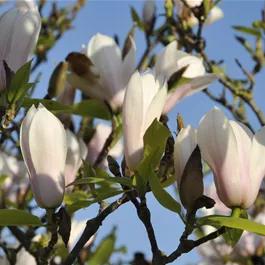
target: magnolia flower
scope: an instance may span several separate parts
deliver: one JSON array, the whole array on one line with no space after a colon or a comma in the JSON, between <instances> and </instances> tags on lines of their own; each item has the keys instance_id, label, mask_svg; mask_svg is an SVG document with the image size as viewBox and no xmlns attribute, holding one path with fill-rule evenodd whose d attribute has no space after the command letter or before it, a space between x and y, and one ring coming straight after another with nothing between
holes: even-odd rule
<instances>
[{"instance_id":1,"label":"magnolia flower","mask_svg":"<svg viewBox=\"0 0 265 265\"><path fill-rule=\"evenodd\" d=\"M35 8L37 12L38 8L34 0L16 0L15 6L20 8L24 8L30 10L34 10Z\"/></svg>"},{"instance_id":2,"label":"magnolia flower","mask_svg":"<svg viewBox=\"0 0 265 265\"><path fill-rule=\"evenodd\" d=\"M211 169L214 175L214 179L218 195L222 202L228 207L241 207L245 209L249 208L254 202L257 196L261 182L265 174L265 164L263 160L265 156L265 126L254 135L246 126L239 122L228 120L224 113L219 108L215 107L204 116L200 122L197 136L198 142L203 158L207 163Z\"/></svg>"},{"instance_id":3,"label":"magnolia flower","mask_svg":"<svg viewBox=\"0 0 265 265\"><path fill-rule=\"evenodd\" d=\"M202 4L203 0L186 0L187 5L188 4L190 8L195 8L193 7L200 6ZM182 13L184 6L184 5L181 0L173 0L173 2L174 2L179 14Z\"/></svg>"},{"instance_id":4,"label":"magnolia flower","mask_svg":"<svg viewBox=\"0 0 265 265\"><path fill-rule=\"evenodd\" d=\"M68 145L66 162L65 169L65 186L74 181L76 177L76 173L77 173L82 163L82 159L85 159L87 155L87 148L83 140L81 139L77 139L77 138L74 133L69 130L66 130L67 140ZM69 191L73 188L72 187L68 187L65 191Z\"/></svg>"},{"instance_id":5,"label":"magnolia flower","mask_svg":"<svg viewBox=\"0 0 265 265\"><path fill-rule=\"evenodd\" d=\"M87 222L86 220L81 220L79 221L75 220L74 219L71 225L71 232L70 237L68 243L69 248L71 249L79 238L84 230L86 226ZM85 247L89 247L93 242L95 238L95 235L93 235L86 243L84 246Z\"/></svg>"},{"instance_id":6,"label":"magnolia flower","mask_svg":"<svg viewBox=\"0 0 265 265\"><path fill-rule=\"evenodd\" d=\"M256 254L258 249L264 248L265 244L264 237L247 231L244 231L238 243L232 248L230 245L226 244L223 237L218 237L213 240L199 246L198 249L200 253L203 257L203 261L198 264L224 264L223 257L228 255L234 260L238 260L243 258L241 257L248 257ZM214 199L216 203L214 207L210 209L203 208L199 210L203 216L214 215L227 215L231 210L223 205L217 196L215 186L212 184L206 188L206 195ZM252 220L259 223L265 224L265 212L261 212ZM215 227L209 226L203 226L202 229L204 234L207 235L217 230ZM250 215L248 219L252 219Z\"/></svg>"},{"instance_id":7,"label":"magnolia flower","mask_svg":"<svg viewBox=\"0 0 265 265\"><path fill-rule=\"evenodd\" d=\"M214 6L210 11L207 18L206 17L205 25L209 25L223 18L224 14L222 10L218 6ZM188 24L192 27L198 24L199 23L197 18L191 12L187 20ZM173 0L177 9L179 15L181 15L184 11L184 5L181 0ZM203 0L186 0L187 4L192 8L200 6L203 2Z\"/></svg>"},{"instance_id":8,"label":"magnolia flower","mask_svg":"<svg viewBox=\"0 0 265 265\"><path fill-rule=\"evenodd\" d=\"M156 8L155 1L153 0L146 0L144 4L142 17L143 19L144 25L148 25L147 26L153 23L153 20L155 16L155 12Z\"/></svg>"},{"instance_id":9,"label":"magnolia flower","mask_svg":"<svg viewBox=\"0 0 265 265\"><path fill-rule=\"evenodd\" d=\"M98 76L98 80L91 81L86 79L86 76L79 76L72 72L68 77L68 81L73 87L77 87L90 97L101 100L106 100L110 103L111 107L115 110L121 107L123 102L125 92L125 88L131 76L135 70L136 60L136 49L133 39L132 42L132 47L126 55L124 59L122 59L122 54L120 49L114 40L106 35L96 34L90 41L87 48L83 47L83 51L93 64L93 72L95 76Z\"/></svg>"},{"instance_id":10,"label":"magnolia flower","mask_svg":"<svg viewBox=\"0 0 265 265\"><path fill-rule=\"evenodd\" d=\"M98 156L103 148L106 141L111 132L111 128L110 126L103 123L101 123L96 125L95 130L95 131L91 140L89 141L88 146L88 150L87 161L92 165L94 164ZM122 155L123 151L123 145L121 141L118 141L110 150L108 154L115 158L119 158ZM107 168L108 164L106 159L105 159L101 162L100 167L103 168Z\"/></svg>"},{"instance_id":11,"label":"magnolia flower","mask_svg":"<svg viewBox=\"0 0 265 265\"><path fill-rule=\"evenodd\" d=\"M210 25L223 18L224 17L224 13L222 9L217 6L213 7L209 13L207 18L205 22L205 25Z\"/></svg>"},{"instance_id":12,"label":"magnolia flower","mask_svg":"<svg viewBox=\"0 0 265 265\"><path fill-rule=\"evenodd\" d=\"M210 85L218 79L219 75L213 74L205 75L205 70L202 59L184 52L177 49L177 41L173 41L165 47L161 53L160 53L156 62L155 69L156 75L163 74L168 81L172 75L180 70L185 67L188 67L183 74L182 77L193 79L186 83L178 87L172 92L168 96L168 98L163 110L164 114L168 113L180 100L204 89Z\"/></svg>"},{"instance_id":13,"label":"magnolia flower","mask_svg":"<svg viewBox=\"0 0 265 265\"><path fill-rule=\"evenodd\" d=\"M123 108L122 118L125 152L125 157L127 166L134 171L142 159L143 155L143 149L144 145L143 138L144 134L155 118L159 119L161 115L163 107L165 103L167 94L167 83L161 75L156 79L150 69L149 69L140 75L138 71L133 74L128 84L126 91Z\"/></svg>"},{"instance_id":14,"label":"magnolia flower","mask_svg":"<svg viewBox=\"0 0 265 265\"><path fill-rule=\"evenodd\" d=\"M23 161L19 161L14 157L7 154L3 152L0 152L0 176L6 176L6 178L2 184L0 185L3 189L6 199L7 199L13 202L16 202L17 193L19 188L19 193L22 194L26 191L28 184L29 183L25 165Z\"/></svg>"},{"instance_id":15,"label":"magnolia flower","mask_svg":"<svg viewBox=\"0 0 265 265\"><path fill-rule=\"evenodd\" d=\"M0 18L0 91L4 90L6 83L6 75L2 60L5 60L11 70L15 72L28 61L29 57L31 57L34 48L37 42L38 37L41 26L41 20L39 12L35 9L29 9L23 7L19 8L13 8L4 13Z\"/></svg>"},{"instance_id":16,"label":"magnolia flower","mask_svg":"<svg viewBox=\"0 0 265 265\"><path fill-rule=\"evenodd\" d=\"M180 131L175 141L174 148L174 162L175 172L179 193L181 201L183 205L188 211L192 209L194 203L197 199L199 197L203 194L203 182L199 176L198 180L190 170L186 171L185 178L183 178L183 174L187 163L190 157L197 146L197 139L196 130L190 125ZM192 162L195 163L195 160Z\"/></svg>"},{"instance_id":17,"label":"magnolia flower","mask_svg":"<svg viewBox=\"0 0 265 265\"><path fill-rule=\"evenodd\" d=\"M34 105L30 108L21 125L20 136L21 150L27 168L34 197L40 207L45 208L54 208L59 207L63 199L65 186L64 171L67 152L67 144L66 133L63 126L59 120L41 104L40 104L37 110Z\"/></svg>"}]
</instances>

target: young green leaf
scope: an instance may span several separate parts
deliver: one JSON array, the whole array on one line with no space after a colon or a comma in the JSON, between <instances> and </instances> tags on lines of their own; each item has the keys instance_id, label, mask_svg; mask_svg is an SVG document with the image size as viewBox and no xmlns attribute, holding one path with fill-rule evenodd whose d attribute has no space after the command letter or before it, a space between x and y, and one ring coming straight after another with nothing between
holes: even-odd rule
<instances>
[{"instance_id":1,"label":"young green leaf","mask_svg":"<svg viewBox=\"0 0 265 265\"><path fill-rule=\"evenodd\" d=\"M160 204L169 210L179 214L181 213L181 207L179 203L168 193L162 187L156 175L153 171L151 171L149 181L150 187L155 197Z\"/></svg>"},{"instance_id":2,"label":"young green leaf","mask_svg":"<svg viewBox=\"0 0 265 265\"><path fill-rule=\"evenodd\" d=\"M113 231L111 234L104 238L101 242L98 247L92 255L93 256L90 256L88 260L88 264L93 265L101 265L108 264L108 262L111 256L115 249L115 248L116 237Z\"/></svg>"},{"instance_id":3,"label":"young green leaf","mask_svg":"<svg viewBox=\"0 0 265 265\"><path fill-rule=\"evenodd\" d=\"M255 28L248 27L238 26L233 26L231 27L238 31L242 33L243 33L254 36L261 38L262 38L262 35L259 29Z\"/></svg>"},{"instance_id":4,"label":"young green leaf","mask_svg":"<svg viewBox=\"0 0 265 265\"><path fill-rule=\"evenodd\" d=\"M33 226L44 226L37 216L31 214L22 210L4 209L0 209L0 226L20 226L24 225Z\"/></svg>"},{"instance_id":5,"label":"young green leaf","mask_svg":"<svg viewBox=\"0 0 265 265\"><path fill-rule=\"evenodd\" d=\"M241 237L244 231L245 230L240 229L230 228L226 228L226 232L223 236L227 244L232 246L233 247L235 246ZM246 210L242 209L241 208L239 217L244 219L248 219L248 215Z\"/></svg>"},{"instance_id":6,"label":"young green leaf","mask_svg":"<svg viewBox=\"0 0 265 265\"><path fill-rule=\"evenodd\" d=\"M166 128L163 124L159 122L158 122L156 118L151 125L149 127L146 132L144 136L144 157L140 164L137 168L137 170L140 176L146 181L148 180L151 167L155 169L160 161L164 151L168 137L170 136L170 132L168 128Z\"/></svg>"},{"instance_id":7,"label":"young green leaf","mask_svg":"<svg viewBox=\"0 0 265 265\"><path fill-rule=\"evenodd\" d=\"M213 226L214 227L219 228L222 226L244 230L261 235L265 236L265 226L259 223L251 221L246 219L234 217L221 216L215 215L211 215L213 216L208 216L197 219L196 223L200 226L207 225Z\"/></svg>"}]
</instances>

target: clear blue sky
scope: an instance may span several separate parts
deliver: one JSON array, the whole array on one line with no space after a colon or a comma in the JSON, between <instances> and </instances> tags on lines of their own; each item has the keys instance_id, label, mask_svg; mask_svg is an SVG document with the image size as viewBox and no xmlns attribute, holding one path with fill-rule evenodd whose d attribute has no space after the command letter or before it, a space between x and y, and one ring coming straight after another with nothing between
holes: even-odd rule
<instances>
[{"instance_id":1,"label":"clear blue sky","mask_svg":"<svg viewBox=\"0 0 265 265\"><path fill-rule=\"evenodd\" d=\"M55 64L64 59L69 52L75 51L79 51L82 44L87 44L91 37L98 32L104 34L111 36L115 34L119 36L122 44L132 23L130 16L130 6L132 6L141 14L143 3L142 1L128 1L124 0L116 1L102 1L98 0L92 1L88 0L87 4L79 14L74 24L74 29L66 33L64 37L49 54L48 58L50 62L37 69L43 72L42 79L38 87L37 96L41 97L45 95L47 86L48 79ZM224 0L220 7L224 10L225 18L210 26L204 29L204 35L207 40L207 51L210 58L218 60L225 59L227 72L234 77L243 76L233 60L238 57L243 65L250 65L250 59L241 46L237 42L233 36L237 34L231 27L231 25L250 25L252 21L260 19L261 8L264 6L264 1L242 0ZM108 218L100 229L98 239L102 238L107 232L111 231L113 225L118 225L118 246L125 244L128 250L127 258L131 260L132 256L135 251L143 251L149 259L151 255L149 243L143 226L136 216L135 210L133 206L128 203ZM183 230L183 228L177 216L159 205L152 196L148 195L148 202L152 215L152 219L160 249L169 254L177 247L179 238ZM179 113L183 116L186 124L191 124L197 128L200 118L215 104L202 93L200 93L186 99L176 106L170 114L170 127L173 132L176 126L175 121L176 114ZM258 75L255 95L257 104L264 110L265 81L264 70ZM192 252L180 258L178 262L172 263L181 265L198 261L198 256L194 250ZM139 59L145 47L143 32L137 31L135 40ZM81 219L95 217L97 210L97 205L92 207L78 212L78 218ZM163 13L163 1L157 1L158 13ZM211 91L215 90L217 94L222 88L218 85L212 85ZM255 125L255 129L259 128L258 122L251 115L251 120ZM59 0L59 2L63 4L72 2ZM171 193L175 195L173 189Z\"/></svg>"}]
</instances>

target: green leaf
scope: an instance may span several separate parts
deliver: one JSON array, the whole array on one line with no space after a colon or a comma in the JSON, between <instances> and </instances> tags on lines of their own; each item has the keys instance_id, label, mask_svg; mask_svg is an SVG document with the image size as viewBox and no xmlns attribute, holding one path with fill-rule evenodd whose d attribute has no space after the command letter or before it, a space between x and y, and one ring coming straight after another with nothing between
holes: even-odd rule
<instances>
[{"instance_id":1,"label":"green leaf","mask_svg":"<svg viewBox=\"0 0 265 265\"><path fill-rule=\"evenodd\" d=\"M88 177L80 179L79 179L67 185L67 187L71 186L72 185L80 185L93 183L97 183L105 181L116 183L117 183L131 187L133 187L132 183L132 179L128 177L122 177L124 178L118 177Z\"/></svg>"},{"instance_id":2,"label":"green leaf","mask_svg":"<svg viewBox=\"0 0 265 265\"><path fill-rule=\"evenodd\" d=\"M211 2L208 0L203 0L204 11L204 15L206 19L211 8Z\"/></svg>"},{"instance_id":3,"label":"green leaf","mask_svg":"<svg viewBox=\"0 0 265 265\"><path fill-rule=\"evenodd\" d=\"M265 30L265 22L261 21L254 21L252 24L254 28L259 28L260 29Z\"/></svg>"},{"instance_id":4,"label":"green leaf","mask_svg":"<svg viewBox=\"0 0 265 265\"><path fill-rule=\"evenodd\" d=\"M65 105L56 101L52 100L42 99L33 99L26 97L22 103L22 107L29 109L33 104L37 107L39 103L43 104L47 109L51 111L55 114L63 113L67 113L74 114L85 117L92 117L106 120L110 120L110 114L104 102L97 100L85 100L72 106Z\"/></svg>"},{"instance_id":5,"label":"green leaf","mask_svg":"<svg viewBox=\"0 0 265 265\"><path fill-rule=\"evenodd\" d=\"M170 133L169 129L155 119L151 125L149 127L145 133L144 138L144 157L140 164L137 168L137 172L138 171L140 176L146 181L148 181L150 171L152 171L151 168L155 169L159 163L164 152L167 140L170 135Z\"/></svg>"},{"instance_id":6,"label":"green leaf","mask_svg":"<svg viewBox=\"0 0 265 265\"><path fill-rule=\"evenodd\" d=\"M114 251L116 239L114 232L112 232L112 233L103 239L94 253L89 257L88 262L89 265L101 265L108 264L108 262L111 256Z\"/></svg>"},{"instance_id":7,"label":"green leaf","mask_svg":"<svg viewBox=\"0 0 265 265\"><path fill-rule=\"evenodd\" d=\"M135 9L132 7L131 8L131 17L134 22L135 22L139 29L142 29L140 30L144 31L144 25Z\"/></svg>"},{"instance_id":8,"label":"green leaf","mask_svg":"<svg viewBox=\"0 0 265 265\"><path fill-rule=\"evenodd\" d=\"M68 106L53 100L41 99L33 99L26 97L25 96L23 103L22 102L22 107L28 109L34 104L37 108L40 103L45 106L48 110L53 112L57 114L58 113L72 113L73 111L72 107L70 106Z\"/></svg>"},{"instance_id":9,"label":"green leaf","mask_svg":"<svg viewBox=\"0 0 265 265\"><path fill-rule=\"evenodd\" d=\"M64 195L64 198L63 202L68 205L81 200L85 200L89 198L91 198L90 194L88 194L85 192L81 190L78 190L71 193L68 193Z\"/></svg>"},{"instance_id":10,"label":"green leaf","mask_svg":"<svg viewBox=\"0 0 265 265\"><path fill-rule=\"evenodd\" d=\"M5 181L9 176L9 175L4 174L0 176L0 184L3 184Z\"/></svg>"},{"instance_id":11,"label":"green leaf","mask_svg":"<svg viewBox=\"0 0 265 265\"><path fill-rule=\"evenodd\" d=\"M162 187L164 188L168 187L172 185L176 182L176 178L174 174L170 174L172 175L167 175L167 179L163 182L161 184Z\"/></svg>"},{"instance_id":12,"label":"green leaf","mask_svg":"<svg viewBox=\"0 0 265 265\"><path fill-rule=\"evenodd\" d=\"M213 216L208 216L197 219L196 223L200 226L207 225L209 225L218 228L222 226L244 230L261 235L265 236L265 226L259 223L254 222L246 219L233 217L220 216L216 215L211 215Z\"/></svg>"},{"instance_id":13,"label":"green leaf","mask_svg":"<svg viewBox=\"0 0 265 265\"><path fill-rule=\"evenodd\" d=\"M101 119L106 120L110 120L111 116L109 111L106 105L105 105L103 101L97 100L84 100L79 103L73 105L73 114L79 115L84 117L88 117L87 116Z\"/></svg>"},{"instance_id":14,"label":"green leaf","mask_svg":"<svg viewBox=\"0 0 265 265\"><path fill-rule=\"evenodd\" d=\"M5 209L0 209L0 226L20 226L24 225L31 226L44 226L37 216L31 214L27 212L21 210Z\"/></svg>"},{"instance_id":15,"label":"green leaf","mask_svg":"<svg viewBox=\"0 0 265 265\"><path fill-rule=\"evenodd\" d=\"M157 200L161 205L169 210L179 214L181 213L181 207L179 203L175 200L173 198L168 192L163 189L155 173L152 171L151 173L150 171L150 176L149 181L150 187L154 195Z\"/></svg>"},{"instance_id":16,"label":"green leaf","mask_svg":"<svg viewBox=\"0 0 265 265\"><path fill-rule=\"evenodd\" d=\"M233 247L235 246L241 237L244 231L245 230L240 229L230 228L226 228L226 232L223 236L227 244L232 246ZM239 217L244 219L248 219L248 215L246 210L242 209L241 208Z\"/></svg>"},{"instance_id":17,"label":"green leaf","mask_svg":"<svg viewBox=\"0 0 265 265\"><path fill-rule=\"evenodd\" d=\"M17 71L11 79L11 83L8 92L8 101L11 103L13 103L24 97L29 88L34 84L28 84L30 76L30 72L32 60L31 60L18 69Z\"/></svg>"},{"instance_id":18,"label":"green leaf","mask_svg":"<svg viewBox=\"0 0 265 265\"><path fill-rule=\"evenodd\" d=\"M113 197L122 193L126 191L122 190L111 190L110 192L102 193L97 197L93 200L89 201L88 200L84 200L78 201L67 206L67 211L70 215L71 214L79 210L79 209L86 208L93 204L106 199Z\"/></svg>"},{"instance_id":19,"label":"green leaf","mask_svg":"<svg viewBox=\"0 0 265 265\"><path fill-rule=\"evenodd\" d=\"M238 31L242 33L243 33L254 36L261 38L262 38L262 35L259 29L255 28L248 27L238 26L233 26L231 27Z\"/></svg>"}]
</instances>

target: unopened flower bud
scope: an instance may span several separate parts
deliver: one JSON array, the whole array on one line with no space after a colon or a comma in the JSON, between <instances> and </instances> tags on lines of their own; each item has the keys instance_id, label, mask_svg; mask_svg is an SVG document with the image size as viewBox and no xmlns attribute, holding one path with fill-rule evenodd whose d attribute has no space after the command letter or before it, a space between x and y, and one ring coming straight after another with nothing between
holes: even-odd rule
<instances>
[{"instance_id":1,"label":"unopened flower bud","mask_svg":"<svg viewBox=\"0 0 265 265\"><path fill-rule=\"evenodd\" d=\"M66 133L64 128L60 121L50 112L45 107L40 104L37 110L34 105L30 108L21 125L20 136L21 150L29 175L33 195L38 204L42 208L57 208L62 202L64 194L65 188L64 170L66 161L67 147Z\"/></svg>"},{"instance_id":2,"label":"unopened flower bud","mask_svg":"<svg viewBox=\"0 0 265 265\"><path fill-rule=\"evenodd\" d=\"M60 62L56 67L53 72L50 78L49 83L48 94L50 98L58 97L61 94L65 87L66 79L66 74L68 66L68 63L62 62Z\"/></svg>"}]
</instances>

